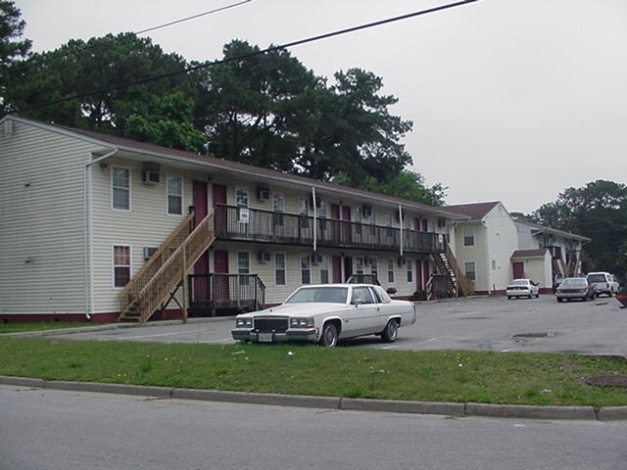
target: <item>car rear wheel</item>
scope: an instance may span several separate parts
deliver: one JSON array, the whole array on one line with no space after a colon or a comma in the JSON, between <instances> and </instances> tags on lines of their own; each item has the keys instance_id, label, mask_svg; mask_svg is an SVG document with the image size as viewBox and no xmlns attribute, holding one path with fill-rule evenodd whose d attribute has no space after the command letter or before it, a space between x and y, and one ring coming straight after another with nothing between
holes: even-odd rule
<instances>
[{"instance_id":1,"label":"car rear wheel","mask_svg":"<svg viewBox=\"0 0 627 470\"><path fill-rule=\"evenodd\" d=\"M338 334L336 326L332 323L329 322L324 325L321 338L320 339L319 344L324 347L336 347L338 340Z\"/></svg>"},{"instance_id":2,"label":"car rear wheel","mask_svg":"<svg viewBox=\"0 0 627 470\"><path fill-rule=\"evenodd\" d=\"M389 320L381 335L383 341L389 343L393 342L397 339L398 333L398 323L394 320Z\"/></svg>"}]
</instances>

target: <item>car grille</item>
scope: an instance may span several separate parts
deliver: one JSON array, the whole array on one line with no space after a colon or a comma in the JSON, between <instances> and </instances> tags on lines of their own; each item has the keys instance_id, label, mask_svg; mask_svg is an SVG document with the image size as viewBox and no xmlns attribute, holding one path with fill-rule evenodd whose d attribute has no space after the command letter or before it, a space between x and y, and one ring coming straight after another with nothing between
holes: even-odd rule
<instances>
[{"instance_id":1,"label":"car grille","mask_svg":"<svg viewBox=\"0 0 627 470\"><path fill-rule=\"evenodd\" d=\"M260 332L273 332L281 333L285 332L288 328L288 318L266 317L255 317L254 322L254 328Z\"/></svg>"}]
</instances>

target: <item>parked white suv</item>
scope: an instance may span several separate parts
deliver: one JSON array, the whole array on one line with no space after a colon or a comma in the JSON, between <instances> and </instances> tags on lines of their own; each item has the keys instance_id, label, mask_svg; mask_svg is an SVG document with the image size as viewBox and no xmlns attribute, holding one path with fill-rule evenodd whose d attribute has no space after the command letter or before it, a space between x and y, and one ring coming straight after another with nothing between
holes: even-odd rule
<instances>
[{"instance_id":1,"label":"parked white suv","mask_svg":"<svg viewBox=\"0 0 627 470\"><path fill-rule=\"evenodd\" d=\"M614 277L610 273L604 272L592 272L587 274L587 278L589 283L593 286L597 295L606 294L610 297L617 293L620 287L618 282L616 282Z\"/></svg>"}]
</instances>

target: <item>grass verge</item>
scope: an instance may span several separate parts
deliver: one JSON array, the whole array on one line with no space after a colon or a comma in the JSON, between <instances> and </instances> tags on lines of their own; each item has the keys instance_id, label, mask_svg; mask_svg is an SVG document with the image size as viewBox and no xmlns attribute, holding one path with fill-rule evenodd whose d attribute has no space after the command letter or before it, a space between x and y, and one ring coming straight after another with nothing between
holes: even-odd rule
<instances>
[{"instance_id":1,"label":"grass verge","mask_svg":"<svg viewBox=\"0 0 627 470\"><path fill-rule=\"evenodd\" d=\"M30 377L51 380L81 381L267 393L447 402L466 402L532 405L592 406L596 408L627 405L627 388L590 386L584 382L587 377L602 375L627 375L627 363L624 359L563 354L510 353L461 351L394 351L344 347L329 349L304 345L267 345L245 344L222 345L137 343L131 342L90 342L49 338L24 338L0 337L0 375Z\"/></svg>"}]
</instances>

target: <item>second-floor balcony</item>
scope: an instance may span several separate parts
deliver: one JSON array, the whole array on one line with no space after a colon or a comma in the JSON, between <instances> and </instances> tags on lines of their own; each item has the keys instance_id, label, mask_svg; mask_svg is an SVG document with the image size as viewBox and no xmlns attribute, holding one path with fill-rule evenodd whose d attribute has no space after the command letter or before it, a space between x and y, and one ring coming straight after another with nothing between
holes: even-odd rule
<instances>
[{"instance_id":1,"label":"second-floor balcony","mask_svg":"<svg viewBox=\"0 0 627 470\"><path fill-rule=\"evenodd\" d=\"M223 205L216 205L215 210L215 235L218 240L232 240L271 243L275 244L305 246L321 248L337 248L385 251L400 253L418 253L425 254L442 253L446 249L443 235L431 232L426 232L404 228L385 226L324 218L315 218L311 216Z\"/></svg>"}]
</instances>

